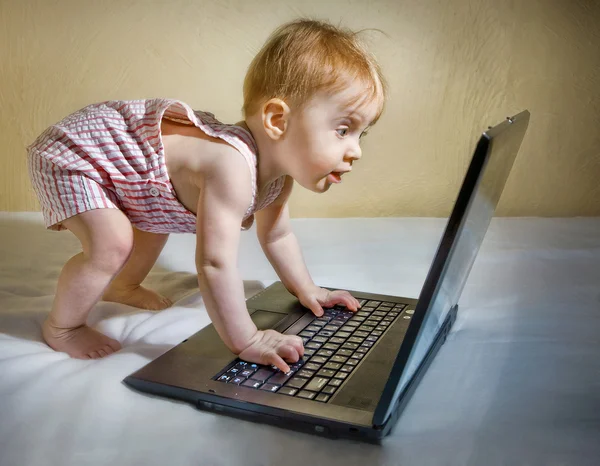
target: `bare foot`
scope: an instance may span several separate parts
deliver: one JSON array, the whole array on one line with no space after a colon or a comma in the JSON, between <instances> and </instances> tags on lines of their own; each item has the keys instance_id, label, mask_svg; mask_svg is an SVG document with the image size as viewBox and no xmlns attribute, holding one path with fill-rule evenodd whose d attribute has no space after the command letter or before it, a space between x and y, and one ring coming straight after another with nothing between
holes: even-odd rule
<instances>
[{"instance_id":1,"label":"bare foot","mask_svg":"<svg viewBox=\"0 0 600 466\"><path fill-rule=\"evenodd\" d=\"M74 328L58 328L52 325L47 318L42 327L42 333L45 340L50 347L59 352L64 352L77 359L96 359L101 358L121 349L121 346L119 342L104 335L85 325Z\"/></svg>"},{"instance_id":2,"label":"bare foot","mask_svg":"<svg viewBox=\"0 0 600 466\"><path fill-rule=\"evenodd\" d=\"M107 301L121 303L135 307L148 310L162 310L173 305L170 300L151 290L141 286L125 289L109 286L109 287L104 294L102 300Z\"/></svg>"}]
</instances>

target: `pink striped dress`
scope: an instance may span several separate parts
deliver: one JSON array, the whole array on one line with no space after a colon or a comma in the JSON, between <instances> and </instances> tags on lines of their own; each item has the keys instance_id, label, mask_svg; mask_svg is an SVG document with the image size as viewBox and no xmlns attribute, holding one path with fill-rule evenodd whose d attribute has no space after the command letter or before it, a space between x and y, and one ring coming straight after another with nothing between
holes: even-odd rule
<instances>
[{"instance_id":1,"label":"pink striped dress","mask_svg":"<svg viewBox=\"0 0 600 466\"><path fill-rule=\"evenodd\" d=\"M240 127L221 123L211 113L195 111L183 102L169 99L109 101L85 107L45 130L28 148L28 167L33 186L39 199L46 227L53 230L63 230L62 221L79 213L98 208L117 208L124 212L133 224L140 230L157 233L196 233L196 215L184 207L178 200L166 169L160 129L162 117L195 125L210 136L222 139L237 149L248 163L252 180L253 197L241 225L242 230L252 226L255 212L267 206L275 200L283 188L285 176L275 180L268 188L268 193L259 205L257 183L257 148L251 133Z\"/></svg>"}]
</instances>

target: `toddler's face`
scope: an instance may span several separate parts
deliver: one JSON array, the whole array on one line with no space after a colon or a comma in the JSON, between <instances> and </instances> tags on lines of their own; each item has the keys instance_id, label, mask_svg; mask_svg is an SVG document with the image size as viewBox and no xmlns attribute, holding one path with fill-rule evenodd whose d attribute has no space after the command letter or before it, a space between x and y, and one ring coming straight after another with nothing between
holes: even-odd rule
<instances>
[{"instance_id":1,"label":"toddler's face","mask_svg":"<svg viewBox=\"0 0 600 466\"><path fill-rule=\"evenodd\" d=\"M378 104L370 99L363 83L354 83L346 89L334 94L323 92L316 93L298 113L293 112L288 122L287 149L294 172L289 174L301 185L314 192L326 192L332 184L340 183L342 175L351 170L353 162L361 158L360 138L378 113Z\"/></svg>"}]
</instances>

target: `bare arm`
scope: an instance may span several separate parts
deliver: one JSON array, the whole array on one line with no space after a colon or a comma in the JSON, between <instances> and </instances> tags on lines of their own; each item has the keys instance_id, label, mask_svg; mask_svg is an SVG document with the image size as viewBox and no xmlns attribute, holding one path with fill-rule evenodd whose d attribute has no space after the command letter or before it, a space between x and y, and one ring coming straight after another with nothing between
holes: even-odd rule
<instances>
[{"instance_id":1,"label":"bare arm","mask_svg":"<svg viewBox=\"0 0 600 466\"><path fill-rule=\"evenodd\" d=\"M301 339L296 336L282 335L272 330L259 331L251 319L246 308L243 283L238 271L237 264L241 223L252 196L252 189L249 170L243 157L233 149L226 148L215 160L204 169L198 179L201 192L198 203L197 216L197 235L196 262L198 274L198 283L209 315L219 335L231 351L247 361L275 365L284 371L288 371L289 367L284 360L296 362L304 353Z\"/></svg>"},{"instance_id":2,"label":"bare arm","mask_svg":"<svg viewBox=\"0 0 600 466\"><path fill-rule=\"evenodd\" d=\"M217 331L225 343L234 353L239 354L247 345L257 330L246 309L243 285L237 266L238 248L240 237L240 226L247 206L251 200L252 188L245 160L237 152L227 149L206 169L201 178L201 190L197 212L197 231L196 262L199 286L209 315Z\"/></svg>"},{"instance_id":3,"label":"bare arm","mask_svg":"<svg viewBox=\"0 0 600 466\"><path fill-rule=\"evenodd\" d=\"M330 292L315 285L310 275L306 265L297 239L291 228L289 212L287 202L293 186L293 180L288 176L281 195L269 206L256 214L258 239L265 254L287 290L298 298L304 306L308 307L317 315L323 315L322 306L331 306L337 304L342 304L355 311L359 303L349 293L340 291Z\"/></svg>"}]
</instances>

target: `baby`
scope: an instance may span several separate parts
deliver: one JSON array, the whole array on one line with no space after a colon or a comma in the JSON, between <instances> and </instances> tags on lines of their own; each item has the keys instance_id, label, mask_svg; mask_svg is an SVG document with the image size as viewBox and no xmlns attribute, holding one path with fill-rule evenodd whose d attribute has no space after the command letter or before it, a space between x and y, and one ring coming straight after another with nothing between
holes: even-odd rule
<instances>
[{"instance_id":1,"label":"baby","mask_svg":"<svg viewBox=\"0 0 600 466\"><path fill-rule=\"evenodd\" d=\"M80 240L83 252L72 257L61 270L51 311L41 330L49 346L78 359L101 358L121 349L120 343L86 326L86 317L100 299L158 311L171 305L171 301L140 285L156 261L170 233L197 233L195 258L198 282L209 316L224 343L242 359L289 370L288 362L296 362L305 352L300 337L258 330L246 310L243 284L236 265L241 229L248 229L256 217L257 233L262 249L286 288L318 317L326 306L342 305L355 312L359 302L346 291L329 291L313 284L290 224L288 202L294 181L313 192L323 193L339 182L361 156L360 139L382 114L385 98L385 81L375 60L358 41L356 34L319 21L299 20L277 28L251 63L244 82L244 120L234 125L220 123L211 113L195 111L181 101L162 99L105 102L86 107L45 130L28 149L29 172L48 229L68 229Z\"/></svg>"}]
</instances>

